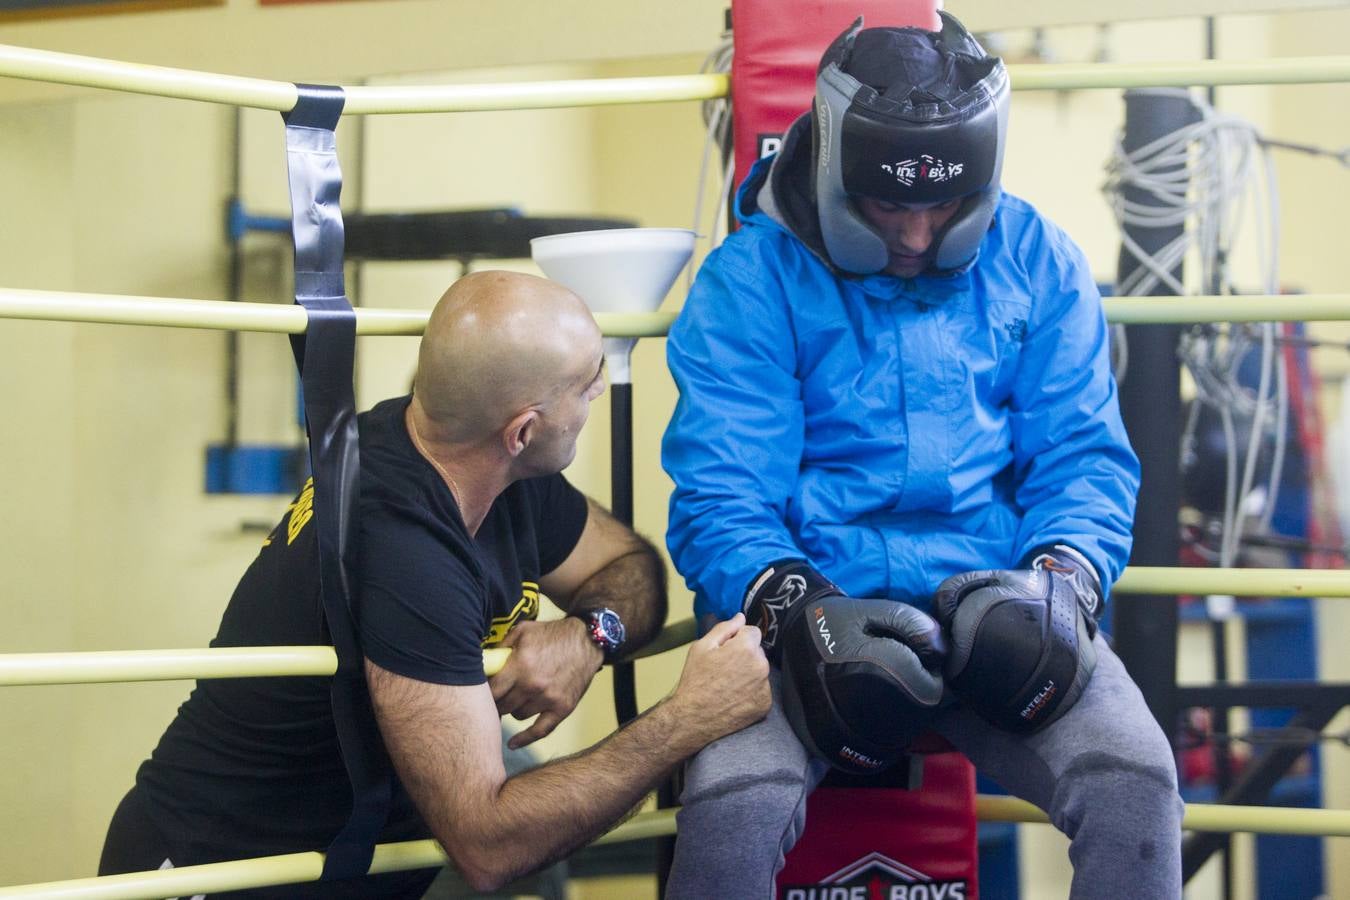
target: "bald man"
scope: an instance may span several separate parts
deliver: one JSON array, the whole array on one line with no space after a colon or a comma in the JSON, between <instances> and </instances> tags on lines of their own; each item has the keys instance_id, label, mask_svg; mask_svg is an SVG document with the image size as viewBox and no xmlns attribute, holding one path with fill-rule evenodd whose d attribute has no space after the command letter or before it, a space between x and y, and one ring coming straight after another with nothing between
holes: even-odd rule
<instances>
[{"instance_id":1,"label":"bald man","mask_svg":"<svg viewBox=\"0 0 1350 900\"><path fill-rule=\"evenodd\" d=\"M508 778L501 759L500 716L535 720L510 741L519 748L551 732L573 709L602 663L630 653L656 635L666 614L664 569L652 546L575 490L559 472L575 455L577 437L604 385L602 336L582 301L556 283L520 274L482 271L459 279L436 304L422 340L413 395L382 402L360 416L360 534L355 611L373 709L397 774L392 812L381 843L435 836L471 887L487 891L568 855L616 823L677 765L708 743L762 718L769 708L766 664L758 631L739 620L724 623L691 647L675 692L631 724L590 749ZM201 680L181 708L112 818L99 871L108 874L323 849L350 812L350 789L338 749L325 678ZM315 528L310 523L312 485L307 485L268 538L231 598L213 646L327 644L318 585ZM417 898L436 874L422 870L318 884L292 885L234 895L263 898ZM491 645L512 649L507 665L489 679L483 672L482 649ZM537 621L541 592L568 614L559 620Z\"/></svg>"}]
</instances>

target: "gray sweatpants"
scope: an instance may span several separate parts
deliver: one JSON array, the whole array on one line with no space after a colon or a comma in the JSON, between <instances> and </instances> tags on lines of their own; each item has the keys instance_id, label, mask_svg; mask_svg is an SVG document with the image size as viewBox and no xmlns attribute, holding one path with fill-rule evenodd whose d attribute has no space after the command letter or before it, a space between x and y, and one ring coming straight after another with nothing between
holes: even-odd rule
<instances>
[{"instance_id":1,"label":"gray sweatpants","mask_svg":"<svg viewBox=\"0 0 1350 900\"><path fill-rule=\"evenodd\" d=\"M1075 871L1069 896L1076 900L1119 897L1181 897L1180 827L1182 811L1171 748L1123 666L1099 634L1095 641L1098 657L1096 671L1076 706L1050 726L1028 737L1001 731L960 706L946 711L934 727L982 771L1017 796L1040 807L1071 841L1069 855ZM782 713L776 671L773 709L766 720L709 745L688 765L673 866L666 896L670 900L706 900L711 897L770 899L776 874L804 828L806 797L825 775L826 764L809 757Z\"/></svg>"}]
</instances>

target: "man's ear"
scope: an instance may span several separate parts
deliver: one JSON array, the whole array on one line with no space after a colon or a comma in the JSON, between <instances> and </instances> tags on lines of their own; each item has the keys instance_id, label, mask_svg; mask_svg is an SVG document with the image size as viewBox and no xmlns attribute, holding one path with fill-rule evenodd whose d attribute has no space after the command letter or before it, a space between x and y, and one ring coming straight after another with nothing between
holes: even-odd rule
<instances>
[{"instance_id":1,"label":"man's ear","mask_svg":"<svg viewBox=\"0 0 1350 900\"><path fill-rule=\"evenodd\" d=\"M533 409L527 409L518 414L509 421L503 432L503 440L506 451L510 457L516 458L528 447L531 442L538 423L538 411Z\"/></svg>"}]
</instances>

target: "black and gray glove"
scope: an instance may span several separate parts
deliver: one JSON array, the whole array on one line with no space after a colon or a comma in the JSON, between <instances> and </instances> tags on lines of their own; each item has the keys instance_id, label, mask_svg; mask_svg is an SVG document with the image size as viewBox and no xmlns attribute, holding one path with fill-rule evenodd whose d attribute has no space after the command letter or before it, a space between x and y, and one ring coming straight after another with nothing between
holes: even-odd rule
<instances>
[{"instance_id":1,"label":"black and gray glove","mask_svg":"<svg viewBox=\"0 0 1350 900\"><path fill-rule=\"evenodd\" d=\"M935 612L950 636L952 647L945 669L948 684L961 701L998 727L1015 732L1031 732L1046 726L1067 712L1082 694L1097 663L1092 641L1103 604L1101 586L1090 563L1077 551L1062 544L1034 553L1027 569L975 571L954 576L941 583L935 599Z\"/></svg>"},{"instance_id":2,"label":"black and gray glove","mask_svg":"<svg viewBox=\"0 0 1350 900\"><path fill-rule=\"evenodd\" d=\"M946 650L942 630L935 620L916 608L890 600L850 598L802 560L785 560L768 567L752 584L744 604L748 622L761 627L766 655L783 670L783 709L799 738L809 750L843 771L866 774L882 771L898 760L914 738L931 724L944 694L941 670Z\"/></svg>"}]
</instances>

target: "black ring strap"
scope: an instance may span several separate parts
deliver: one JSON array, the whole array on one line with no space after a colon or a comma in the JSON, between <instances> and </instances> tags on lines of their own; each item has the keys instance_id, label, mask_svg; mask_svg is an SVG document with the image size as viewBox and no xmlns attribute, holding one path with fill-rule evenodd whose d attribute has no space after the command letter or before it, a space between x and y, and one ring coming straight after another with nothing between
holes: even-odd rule
<instances>
[{"instance_id":1,"label":"black ring strap","mask_svg":"<svg viewBox=\"0 0 1350 900\"><path fill-rule=\"evenodd\" d=\"M340 747L354 795L351 817L327 849L322 880L356 877L368 873L375 844L387 818L392 788L390 763L379 734L364 677L363 659L350 607L355 587L347 564L356 540L359 490L359 451L353 385L356 316L345 293L343 266L344 231L340 206L342 179L336 151L335 128L346 100L340 87L300 85L297 106L284 114L295 255L295 296L308 315L308 332L290 338L301 380L311 465L314 477L314 507L319 547L320 586L325 620L339 663L331 685L331 703Z\"/></svg>"}]
</instances>

